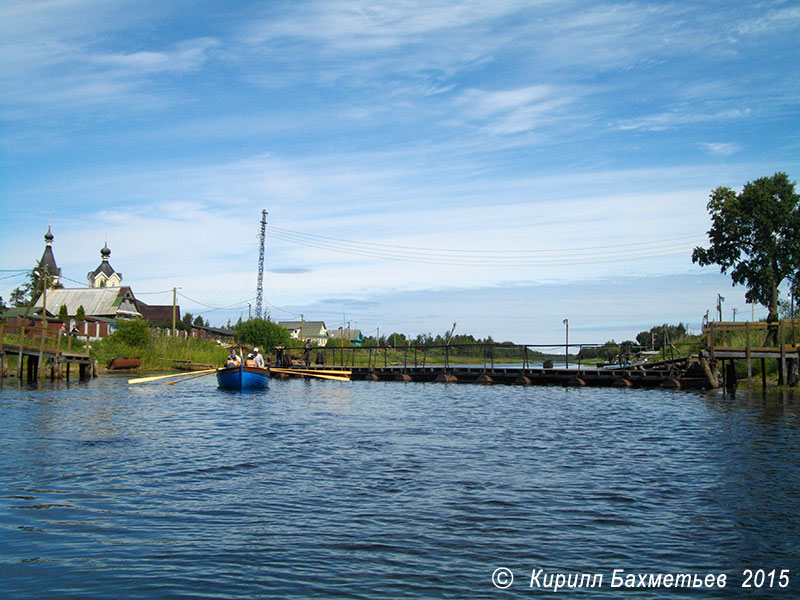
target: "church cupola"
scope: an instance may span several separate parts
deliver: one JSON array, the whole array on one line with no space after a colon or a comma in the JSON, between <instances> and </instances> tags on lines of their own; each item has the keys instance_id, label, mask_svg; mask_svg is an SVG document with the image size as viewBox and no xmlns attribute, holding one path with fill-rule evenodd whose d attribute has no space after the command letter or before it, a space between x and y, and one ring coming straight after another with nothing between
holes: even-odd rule
<instances>
[{"instance_id":1,"label":"church cupola","mask_svg":"<svg viewBox=\"0 0 800 600\"><path fill-rule=\"evenodd\" d=\"M89 286L94 288L107 287L119 287L122 280L122 274L116 272L110 264L109 259L111 252L106 243L100 252L102 260L100 265L93 271L88 273L87 276Z\"/></svg>"},{"instance_id":2,"label":"church cupola","mask_svg":"<svg viewBox=\"0 0 800 600\"><path fill-rule=\"evenodd\" d=\"M49 225L48 230L44 237L46 244L42 257L39 262L39 266L47 270L48 282L48 287L53 288L59 285L61 274L61 270L57 265L54 256L52 245L54 238Z\"/></svg>"}]
</instances>

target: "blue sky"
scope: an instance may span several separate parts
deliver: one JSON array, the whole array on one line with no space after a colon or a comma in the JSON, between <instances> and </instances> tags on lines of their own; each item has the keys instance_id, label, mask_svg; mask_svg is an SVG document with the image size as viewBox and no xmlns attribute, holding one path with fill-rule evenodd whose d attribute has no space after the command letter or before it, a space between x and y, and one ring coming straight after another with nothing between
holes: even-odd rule
<instances>
[{"instance_id":1,"label":"blue sky","mask_svg":"<svg viewBox=\"0 0 800 600\"><path fill-rule=\"evenodd\" d=\"M6 298L23 279L12 271L30 268L41 255L48 223L55 235L54 252L70 287L80 287L100 261L99 252L107 238L113 265L138 297L151 304L169 304L178 285L181 307L218 325L245 315L256 294L260 209L269 210L264 298L273 320L324 320L330 329L348 321L365 332L444 333L457 321L457 331L529 344L562 341L565 317L570 321L570 341L591 343L625 339L660 323L681 321L696 329L721 292L726 316L751 314L741 291L715 269L691 264L691 248L706 243L708 194L720 184L739 189L748 181L783 170L795 181L800 171L799 3L795 2L434 2L183 2L34 1L0 3L0 200L2 204L0 295Z\"/></svg>"}]
</instances>

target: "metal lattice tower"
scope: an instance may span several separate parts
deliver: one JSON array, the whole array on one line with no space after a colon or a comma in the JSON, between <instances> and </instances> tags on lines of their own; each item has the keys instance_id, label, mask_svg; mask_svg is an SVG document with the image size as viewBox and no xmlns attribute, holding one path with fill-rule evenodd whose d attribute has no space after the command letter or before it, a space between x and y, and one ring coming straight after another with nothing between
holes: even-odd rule
<instances>
[{"instance_id":1,"label":"metal lattice tower","mask_svg":"<svg viewBox=\"0 0 800 600\"><path fill-rule=\"evenodd\" d=\"M267 211L262 208L262 215L260 233L260 242L259 259L258 276L256 300L255 313L255 319L262 319L263 290L263 280L265 249L265 234L267 222Z\"/></svg>"}]
</instances>

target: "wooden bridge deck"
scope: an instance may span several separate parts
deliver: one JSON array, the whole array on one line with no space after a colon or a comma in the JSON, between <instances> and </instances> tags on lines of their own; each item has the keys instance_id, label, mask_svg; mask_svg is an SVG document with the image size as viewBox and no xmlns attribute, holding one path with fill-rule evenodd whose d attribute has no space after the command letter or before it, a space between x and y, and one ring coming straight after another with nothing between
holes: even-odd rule
<instances>
[{"instance_id":1,"label":"wooden bridge deck","mask_svg":"<svg viewBox=\"0 0 800 600\"><path fill-rule=\"evenodd\" d=\"M777 361L778 385L795 385L798 380L798 361L800 357L800 319L783 319L769 324L765 322L712 322L705 326L706 347L702 354L706 358L713 364L719 361L723 365L721 370L727 387L734 389L736 384L735 360L746 360L748 378L752 378L752 360L759 360L761 364L762 387L767 387L765 361L770 358ZM727 360L728 368L724 366Z\"/></svg>"},{"instance_id":2,"label":"wooden bridge deck","mask_svg":"<svg viewBox=\"0 0 800 600\"><path fill-rule=\"evenodd\" d=\"M525 385L557 385L575 387L593 386L598 387L617 387L695 389L711 387L704 371L696 363L688 368L685 360L652 368L628 367L612 368L578 367L568 368L535 368L519 366L493 367L452 365L404 366L367 367L313 366L308 369L321 373L330 370L350 369L352 381L387 381L431 383Z\"/></svg>"},{"instance_id":3,"label":"wooden bridge deck","mask_svg":"<svg viewBox=\"0 0 800 600\"><path fill-rule=\"evenodd\" d=\"M5 376L7 356L18 356L17 373L21 380L27 369L27 381L35 381L39 376L40 368L50 365L50 377L57 378L61 376L61 367L66 366L66 377L70 378L70 365L78 365L80 379L87 378L92 362L86 343L85 350L73 349L72 344L76 337L59 331L40 326L19 326L11 327L0 323L0 376Z\"/></svg>"}]
</instances>

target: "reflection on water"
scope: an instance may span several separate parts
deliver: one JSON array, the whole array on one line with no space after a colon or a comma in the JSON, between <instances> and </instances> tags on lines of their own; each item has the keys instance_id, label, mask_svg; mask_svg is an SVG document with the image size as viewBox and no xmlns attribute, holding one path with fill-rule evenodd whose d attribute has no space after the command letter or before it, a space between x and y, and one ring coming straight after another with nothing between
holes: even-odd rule
<instances>
[{"instance_id":1,"label":"reflection on water","mask_svg":"<svg viewBox=\"0 0 800 600\"><path fill-rule=\"evenodd\" d=\"M634 572L724 572L732 583L726 590L703 590L702 597L741 597L741 572L745 567L792 570L792 590L760 590L760 597L789 598L798 591L800 522L800 401L794 392L691 393L670 391L275 380L267 393L222 393L209 377L174 385L127 386L124 378L106 377L86 383L45 383L38 387L4 387L0 396L0 580L12 598L139 598L188 596L364 598L381 597L529 597L531 571L605 573L606 585L581 597L618 598L609 585L613 568ZM490 576L496 567L509 567L517 579L503 593L493 587ZM669 590L669 598L697 597L697 590ZM635 590L632 597L661 597L665 590Z\"/></svg>"}]
</instances>

